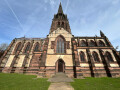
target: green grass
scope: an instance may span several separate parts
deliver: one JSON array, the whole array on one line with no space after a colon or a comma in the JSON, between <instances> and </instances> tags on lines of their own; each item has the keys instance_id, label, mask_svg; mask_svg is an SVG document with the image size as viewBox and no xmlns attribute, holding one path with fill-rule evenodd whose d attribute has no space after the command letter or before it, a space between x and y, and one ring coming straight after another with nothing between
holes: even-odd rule
<instances>
[{"instance_id":1,"label":"green grass","mask_svg":"<svg viewBox=\"0 0 120 90\"><path fill-rule=\"evenodd\" d=\"M92 78L78 79L74 79L75 82L72 82L71 84L74 88L76 90L120 90L120 78L111 78L106 77L102 78Z\"/></svg>"},{"instance_id":2,"label":"green grass","mask_svg":"<svg viewBox=\"0 0 120 90\"><path fill-rule=\"evenodd\" d=\"M45 78L36 78L36 76L32 75L15 74L8 74L0 73L0 90L48 90L48 88L50 84L51 83L46 81L48 80ZM76 90L120 90L120 78L111 78L106 77L102 78L92 78L78 79L74 79L75 82L72 82L71 84L74 88Z\"/></svg>"},{"instance_id":3,"label":"green grass","mask_svg":"<svg viewBox=\"0 0 120 90\"><path fill-rule=\"evenodd\" d=\"M8 74L0 73L0 90L48 90L48 88L50 84L51 83L46 81L48 80L44 78L37 78L36 80L36 76L32 75L28 75L18 74Z\"/></svg>"}]
</instances>

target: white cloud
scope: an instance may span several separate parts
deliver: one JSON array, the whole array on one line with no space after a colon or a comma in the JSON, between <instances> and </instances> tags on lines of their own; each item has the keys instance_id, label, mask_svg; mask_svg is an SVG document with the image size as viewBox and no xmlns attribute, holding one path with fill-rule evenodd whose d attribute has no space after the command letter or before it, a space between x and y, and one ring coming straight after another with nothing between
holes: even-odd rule
<instances>
[{"instance_id":1,"label":"white cloud","mask_svg":"<svg viewBox=\"0 0 120 90\"><path fill-rule=\"evenodd\" d=\"M65 12L65 14L68 8L69 2L69 0L67 0L67 2Z\"/></svg>"},{"instance_id":2,"label":"white cloud","mask_svg":"<svg viewBox=\"0 0 120 90\"><path fill-rule=\"evenodd\" d=\"M44 1L47 5L47 3L52 7L50 8L54 8L57 1L55 0L44 0Z\"/></svg>"},{"instance_id":3,"label":"white cloud","mask_svg":"<svg viewBox=\"0 0 120 90\"><path fill-rule=\"evenodd\" d=\"M19 37L25 36L23 35L26 35L27 32L31 30L31 29L35 23L39 22L38 19L38 17L37 16L40 11L40 7L37 7L32 13L28 15L27 19L24 25L24 31L20 33L22 34L19 35Z\"/></svg>"}]
</instances>

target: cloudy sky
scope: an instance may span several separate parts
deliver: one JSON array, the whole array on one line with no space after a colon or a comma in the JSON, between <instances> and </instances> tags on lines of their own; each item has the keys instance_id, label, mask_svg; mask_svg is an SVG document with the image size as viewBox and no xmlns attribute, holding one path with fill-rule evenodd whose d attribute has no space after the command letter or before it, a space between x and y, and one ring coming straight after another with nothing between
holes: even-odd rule
<instances>
[{"instance_id":1,"label":"cloudy sky","mask_svg":"<svg viewBox=\"0 0 120 90\"><path fill-rule=\"evenodd\" d=\"M0 0L0 43L8 43L8 44L15 38L24 37L22 36L31 37L42 37L40 38L46 37L49 33L50 28L53 17L53 15L57 13L60 1L60 0ZM78 36L92 36L99 35L100 30L102 30L112 43L114 47L118 46L119 45L120 47L120 0L61 0L61 1L64 13L68 15L68 17L70 25L72 32L73 35Z\"/></svg>"}]
</instances>

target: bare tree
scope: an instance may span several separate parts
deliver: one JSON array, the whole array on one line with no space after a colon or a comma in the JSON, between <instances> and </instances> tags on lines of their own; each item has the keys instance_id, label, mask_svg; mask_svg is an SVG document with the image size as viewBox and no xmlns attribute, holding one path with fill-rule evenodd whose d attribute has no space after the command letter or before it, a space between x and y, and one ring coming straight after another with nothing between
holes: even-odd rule
<instances>
[{"instance_id":1,"label":"bare tree","mask_svg":"<svg viewBox=\"0 0 120 90\"><path fill-rule=\"evenodd\" d=\"M0 44L0 59L1 57L6 49L7 49L8 45L7 43L4 43Z\"/></svg>"},{"instance_id":2,"label":"bare tree","mask_svg":"<svg viewBox=\"0 0 120 90\"><path fill-rule=\"evenodd\" d=\"M8 45L7 43L3 43L1 44L0 45L0 51L5 51L7 49Z\"/></svg>"}]
</instances>

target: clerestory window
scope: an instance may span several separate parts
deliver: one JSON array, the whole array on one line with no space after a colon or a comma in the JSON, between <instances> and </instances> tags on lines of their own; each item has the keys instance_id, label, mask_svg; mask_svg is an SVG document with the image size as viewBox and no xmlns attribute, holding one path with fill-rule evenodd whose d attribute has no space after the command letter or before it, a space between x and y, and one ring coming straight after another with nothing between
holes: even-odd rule
<instances>
[{"instance_id":1,"label":"clerestory window","mask_svg":"<svg viewBox=\"0 0 120 90\"><path fill-rule=\"evenodd\" d=\"M80 46L87 46L86 42L83 40L82 39Z\"/></svg>"},{"instance_id":2,"label":"clerestory window","mask_svg":"<svg viewBox=\"0 0 120 90\"><path fill-rule=\"evenodd\" d=\"M21 42L19 42L16 46L16 48L15 53L20 50L21 46Z\"/></svg>"},{"instance_id":3,"label":"clerestory window","mask_svg":"<svg viewBox=\"0 0 120 90\"><path fill-rule=\"evenodd\" d=\"M40 51L39 50L39 43L36 43L34 50L34 52Z\"/></svg>"},{"instance_id":4,"label":"clerestory window","mask_svg":"<svg viewBox=\"0 0 120 90\"><path fill-rule=\"evenodd\" d=\"M99 46L101 46L101 47L105 46L104 42L100 40L99 42Z\"/></svg>"},{"instance_id":5,"label":"clerestory window","mask_svg":"<svg viewBox=\"0 0 120 90\"><path fill-rule=\"evenodd\" d=\"M30 43L27 43L27 45L24 52L27 53L28 50L29 52L30 47Z\"/></svg>"}]
</instances>

